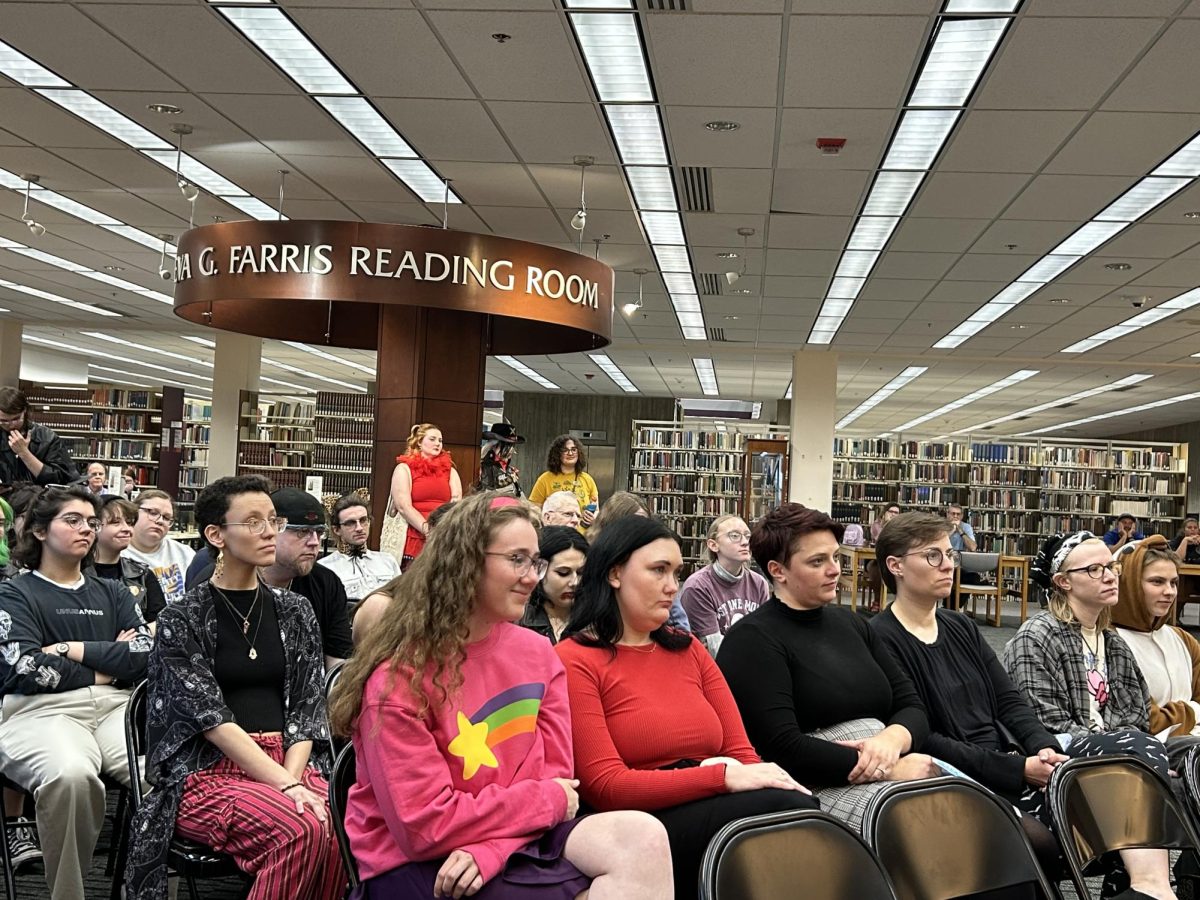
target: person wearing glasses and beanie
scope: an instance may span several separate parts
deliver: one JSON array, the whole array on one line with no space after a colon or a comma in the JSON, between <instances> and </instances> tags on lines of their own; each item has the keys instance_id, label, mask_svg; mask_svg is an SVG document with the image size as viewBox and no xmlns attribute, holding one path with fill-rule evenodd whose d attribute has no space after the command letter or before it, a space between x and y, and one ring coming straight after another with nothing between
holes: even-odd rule
<instances>
[{"instance_id":1,"label":"person wearing glasses and beanie","mask_svg":"<svg viewBox=\"0 0 1200 900\"><path fill-rule=\"evenodd\" d=\"M0 387L0 485L8 486L28 482L41 485L66 484L78 481L80 477L78 467L68 448L54 430L31 420L29 403L24 393L14 387Z\"/></svg>"},{"instance_id":2,"label":"person wearing glasses and beanie","mask_svg":"<svg viewBox=\"0 0 1200 900\"><path fill-rule=\"evenodd\" d=\"M336 733L353 737L359 774L347 797L346 831L363 880L357 899L473 896L482 900L570 900L584 894L599 900L668 900L672 892L669 853L663 827L643 813L625 811L578 817L579 795L573 773L571 721L564 670L549 641L515 624L547 564L539 555L535 510L512 497L480 492L458 502L433 532L422 554L390 588L395 601L345 665L330 698L330 720Z\"/></svg>"},{"instance_id":3,"label":"person wearing glasses and beanie","mask_svg":"<svg viewBox=\"0 0 1200 900\"><path fill-rule=\"evenodd\" d=\"M168 848L173 833L229 855L254 879L247 900L341 900L347 881L326 805L328 772L332 762L324 701L322 639L309 601L292 591L266 585L258 576L276 559L276 534L285 526L260 476L219 478L200 492L195 503L196 522L217 560L211 578L162 611L148 673L146 769L153 789L133 817L126 880L127 900L168 900Z\"/></svg>"},{"instance_id":4,"label":"person wearing glasses and beanie","mask_svg":"<svg viewBox=\"0 0 1200 900\"><path fill-rule=\"evenodd\" d=\"M3 700L3 720L0 724L0 769L33 797L51 900L84 900L84 878L105 818L105 788L100 775L131 784L124 737L124 719L130 685L144 675L153 640L134 598L123 584L83 575L82 566L92 549L100 523L96 498L82 486L46 488L30 505L14 556L27 572L0 584L0 694Z\"/></svg>"},{"instance_id":5,"label":"person wearing glasses and beanie","mask_svg":"<svg viewBox=\"0 0 1200 900\"><path fill-rule=\"evenodd\" d=\"M172 497L162 490L152 489L140 493L136 501L137 517L129 546L120 554L150 567L159 581L168 605L181 599L185 591L185 576L196 552L188 545L167 536L174 522L174 509Z\"/></svg>"},{"instance_id":6,"label":"person wearing glasses and beanie","mask_svg":"<svg viewBox=\"0 0 1200 900\"><path fill-rule=\"evenodd\" d=\"M1130 647L1112 626L1112 610L1117 604L1121 563L1113 560L1111 548L1089 531L1054 535L1044 542L1031 567L1031 580L1049 593L1048 608L1025 621L1004 650L1003 663L1013 681L1024 694L1045 729L1056 735L1068 756L1089 756L1107 753L1129 753L1144 759L1166 779L1170 776L1166 746L1149 733L1149 692ZM1171 898L1167 850L1121 850L1124 871L1109 872L1104 896ZM1116 893L1127 885L1128 893Z\"/></svg>"},{"instance_id":7,"label":"person wearing glasses and beanie","mask_svg":"<svg viewBox=\"0 0 1200 900\"><path fill-rule=\"evenodd\" d=\"M331 513L334 532L344 550L337 550L319 559L318 565L328 568L340 579L350 602L357 603L401 574L399 564L392 554L370 550L367 546L372 520L365 500L359 494L351 493L339 498Z\"/></svg>"},{"instance_id":8,"label":"person wearing glasses and beanie","mask_svg":"<svg viewBox=\"0 0 1200 900\"><path fill-rule=\"evenodd\" d=\"M747 565L750 558L750 530L742 519L733 515L723 515L713 521L707 533L707 549L712 560L711 564L693 573L683 584L679 598L692 632L714 657L726 633L733 624L769 600L770 591L765 579Z\"/></svg>"}]
</instances>

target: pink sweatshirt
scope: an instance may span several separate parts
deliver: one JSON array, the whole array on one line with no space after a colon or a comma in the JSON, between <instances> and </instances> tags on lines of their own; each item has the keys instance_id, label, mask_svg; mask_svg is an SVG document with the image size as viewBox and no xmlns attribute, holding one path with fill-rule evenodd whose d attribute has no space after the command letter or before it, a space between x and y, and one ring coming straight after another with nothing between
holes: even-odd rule
<instances>
[{"instance_id":1,"label":"pink sweatshirt","mask_svg":"<svg viewBox=\"0 0 1200 900\"><path fill-rule=\"evenodd\" d=\"M364 880L410 862L440 859L459 849L472 853L485 882L502 871L509 856L564 819L567 795L552 777L572 778L571 728L564 670L550 643L538 633L509 624L500 624L485 639L466 646L462 689L444 705L434 704L421 716L404 671L392 676L385 662L367 680L362 711L352 737L357 755L357 780L348 793L346 830ZM433 702L438 696L427 674L424 686Z\"/></svg>"}]
</instances>

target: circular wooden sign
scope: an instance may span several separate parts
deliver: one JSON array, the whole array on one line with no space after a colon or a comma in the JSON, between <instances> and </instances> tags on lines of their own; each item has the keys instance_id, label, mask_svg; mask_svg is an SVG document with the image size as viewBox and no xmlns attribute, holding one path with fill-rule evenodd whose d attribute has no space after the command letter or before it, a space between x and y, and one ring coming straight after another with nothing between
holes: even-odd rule
<instances>
[{"instance_id":1,"label":"circular wooden sign","mask_svg":"<svg viewBox=\"0 0 1200 900\"><path fill-rule=\"evenodd\" d=\"M262 337L377 350L380 305L395 304L472 312L489 316L490 354L544 354L598 349L611 343L614 275L609 265L577 253L512 239L428 227L344 221L299 220L274 222L240 221L196 227L180 237L175 264L175 314L198 324Z\"/></svg>"}]
</instances>

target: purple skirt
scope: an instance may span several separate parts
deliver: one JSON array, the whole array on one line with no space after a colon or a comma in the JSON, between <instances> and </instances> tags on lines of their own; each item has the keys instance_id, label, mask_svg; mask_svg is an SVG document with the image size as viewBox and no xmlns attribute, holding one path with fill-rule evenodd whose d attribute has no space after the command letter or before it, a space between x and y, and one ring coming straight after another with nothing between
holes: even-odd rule
<instances>
[{"instance_id":1,"label":"purple skirt","mask_svg":"<svg viewBox=\"0 0 1200 900\"><path fill-rule=\"evenodd\" d=\"M562 856L568 836L581 819L572 819L558 825L544 833L540 839L515 852L508 860L503 870L472 896L472 900L571 900L590 886L591 880ZM444 861L443 859L409 863L367 880L352 892L350 900L394 900L412 898L432 898L436 876Z\"/></svg>"}]
</instances>

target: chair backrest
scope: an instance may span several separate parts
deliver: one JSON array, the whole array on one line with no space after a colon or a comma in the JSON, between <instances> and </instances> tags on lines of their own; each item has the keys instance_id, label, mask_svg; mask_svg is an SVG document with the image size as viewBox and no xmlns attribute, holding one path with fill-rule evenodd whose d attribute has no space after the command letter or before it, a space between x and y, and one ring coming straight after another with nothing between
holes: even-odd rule
<instances>
[{"instance_id":1,"label":"chair backrest","mask_svg":"<svg viewBox=\"0 0 1200 900\"><path fill-rule=\"evenodd\" d=\"M1200 823L1200 745L1196 745L1187 751L1182 766L1179 770L1184 790L1183 792L1194 823Z\"/></svg>"},{"instance_id":2,"label":"chair backrest","mask_svg":"<svg viewBox=\"0 0 1200 900\"><path fill-rule=\"evenodd\" d=\"M863 832L885 870L899 900L943 900L1021 884L1033 884L1046 900L1056 897L1011 806L975 782L963 778L945 777L888 785L873 798L864 817Z\"/></svg>"},{"instance_id":3,"label":"chair backrest","mask_svg":"<svg viewBox=\"0 0 1200 900\"><path fill-rule=\"evenodd\" d=\"M146 722L147 682L143 680L132 691L126 706L125 715L125 739L131 779L130 802L131 811L136 811L142 803L142 758L145 752L146 736Z\"/></svg>"},{"instance_id":4,"label":"chair backrest","mask_svg":"<svg viewBox=\"0 0 1200 900\"><path fill-rule=\"evenodd\" d=\"M961 552L961 571L973 573L987 573L996 571L999 566L999 553Z\"/></svg>"},{"instance_id":5,"label":"chair backrest","mask_svg":"<svg viewBox=\"0 0 1200 900\"><path fill-rule=\"evenodd\" d=\"M340 661L326 672L324 684L324 695L327 709L329 704L329 700L340 677L346 661ZM334 734L330 731L330 744L333 755L337 757L348 743L346 739Z\"/></svg>"},{"instance_id":6,"label":"chair backrest","mask_svg":"<svg viewBox=\"0 0 1200 900\"><path fill-rule=\"evenodd\" d=\"M356 781L356 753L352 743L348 743L337 755L328 784L329 800L329 811L339 848L350 883L351 888L356 888L360 881L357 864L352 852L346 831L344 819L349 788Z\"/></svg>"},{"instance_id":7,"label":"chair backrest","mask_svg":"<svg viewBox=\"0 0 1200 900\"><path fill-rule=\"evenodd\" d=\"M1085 884L1083 869L1108 851L1135 848L1200 849L1200 841L1182 805L1175 796L1170 785L1144 760L1130 755L1106 755L1071 759L1057 766L1052 774L1047 790L1051 812L1069 869L1077 886Z\"/></svg>"},{"instance_id":8,"label":"chair backrest","mask_svg":"<svg viewBox=\"0 0 1200 900\"><path fill-rule=\"evenodd\" d=\"M835 900L852 897L856 900L894 900L895 896L883 871L869 848L856 834L826 813L815 810L797 810L742 819L729 823L714 836L707 848L700 873L699 900L763 900L802 895L808 900ZM804 888L797 894L800 882Z\"/></svg>"}]
</instances>

